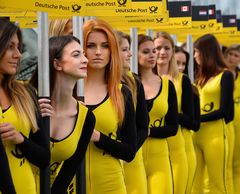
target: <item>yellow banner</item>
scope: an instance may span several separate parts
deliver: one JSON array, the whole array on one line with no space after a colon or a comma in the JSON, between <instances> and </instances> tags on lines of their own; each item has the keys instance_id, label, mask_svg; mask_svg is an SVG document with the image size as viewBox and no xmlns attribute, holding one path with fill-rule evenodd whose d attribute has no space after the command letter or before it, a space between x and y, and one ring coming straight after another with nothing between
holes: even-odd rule
<instances>
[{"instance_id":1,"label":"yellow banner","mask_svg":"<svg viewBox=\"0 0 240 194\"><path fill-rule=\"evenodd\" d=\"M233 44L240 44L240 34L238 31L237 34L233 35L218 35L220 34L216 35L216 36L218 40L221 44L225 46L229 46Z\"/></svg>"},{"instance_id":2,"label":"yellow banner","mask_svg":"<svg viewBox=\"0 0 240 194\"><path fill-rule=\"evenodd\" d=\"M151 0L142 2L137 2L131 1L131 4L126 4L131 6L125 6L119 5L119 2L124 2L119 0L117 0L118 4L108 3L109 8L107 10L102 6L97 7L87 6L90 4L85 4L85 16L144 16L158 16L163 15L166 10L166 0L152 1ZM103 6L105 1L104 1L100 3L102 4Z\"/></svg>"},{"instance_id":3,"label":"yellow banner","mask_svg":"<svg viewBox=\"0 0 240 194\"><path fill-rule=\"evenodd\" d=\"M8 16L6 17L15 16L36 16L36 12L34 11L29 11L25 10L17 9L2 7L0 5L0 16Z\"/></svg>"},{"instance_id":4,"label":"yellow banner","mask_svg":"<svg viewBox=\"0 0 240 194\"><path fill-rule=\"evenodd\" d=\"M152 1L151 0L142 2L133 2L130 0L106 0L102 1L96 0L53 0L50 1L46 0L26 0L22 1L16 0L0 0L0 4L2 7L20 9L26 9L34 11L40 11L44 12L61 14L75 16L73 15L86 16L144 16L156 16L163 15L163 12L166 11L166 0Z\"/></svg>"},{"instance_id":5,"label":"yellow banner","mask_svg":"<svg viewBox=\"0 0 240 194\"><path fill-rule=\"evenodd\" d=\"M182 17L172 18L170 17L167 23L163 24L158 27L160 29L188 29L192 27L192 18L190 17Z\"/></svg>"},{"instance_id":6,"label":"yellow banner","mask_svg":"<svg viewBox=\"0 0 240 194\"><path fill-rule=\"evenodd\" d=\"M133 27L150 28L157 27L161 24L163 23L167 23L168 21L168 14L164 14L164 15L158 17L152 16L130 16L114 17L98 16L97 18L104 20L108 22L113 26L116 27L120 26Z\"/></svg>"},{"instance_id":7,"label":"yellow banner","mask_svg":"<svg viewBox=\"0 0 240 194\"><path fill-rule=\"evenodd\" d=\"M217 24L218 24L216 19L209 19L208 22L209 32L212 33L218 32L219 29Z\"/></svg>"},{"instance_id":8,"label":"yellow banner","mask_svg":"<svg viewBox=\"0 0 240 194\"><path fill-rule=\"evenodd\" d=\"M63 14L68 15L84 15L83 12L84 8L83 7L84 2L83 1L71 0L64 0L66 1L60 0L53 0L49 1L45 0L26 0L22 1L16 0L0 0L0 4L2 7L11 8L27 10L26 9L34 11L39 11L51 13L58 13L59 15Z\"/></svg>"}]
</instances>

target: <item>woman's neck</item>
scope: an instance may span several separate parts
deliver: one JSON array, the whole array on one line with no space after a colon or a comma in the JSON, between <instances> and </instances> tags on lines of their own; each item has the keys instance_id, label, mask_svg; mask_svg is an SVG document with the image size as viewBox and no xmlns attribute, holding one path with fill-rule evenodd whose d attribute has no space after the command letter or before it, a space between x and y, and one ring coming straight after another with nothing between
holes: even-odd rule
<instances>
[{"instance_id":1,"label":"woman's neck","mask_svg":"<svg viewBox=\"0 0 240 194\"><path fill-rule=\"evenodd\" d=\"M157 68L159 76L160 75L168 75L169 71L168 73L169 69L169 66L165 64L157 64Z\"/></svg>"},{"instance_id":2,"label":"woman's neck","mask_svg":"<svg viewBox=\"0 0 240 194\"><path fill-rule=\"evenodd\" d=\"M51 102L53 107L54 107L55 111L60 110L68 109L68 107L72 105L76 100L73 97L73 89L75 85L76 82L72 81L66 81L68 80L59 79L57 76L56 79L55 83L57 83L54 87L51 98Z\"/></svg>"},{"instance_id":3,"label":"woman's neck","mask_svg":"<svg viewBox=\"0 0 240 194\"><path fill-rule=\"evenodd\" d=\"M88 69L87 78L86 77L85 83L86 87L91 86L105 85L106 84L105 77L105 69Z\"/></svg>"},{"instance_id":4,"label":"woman's neck","mask_svg":"<svg viewBox=\"0 0 240 194\"><path fill-rule=\"evenodd\" d=\"M157 75L155 74L154 74L152 69L141 69L141 80L145 80L146 81L150 80L155 76Z\"/></svg>"}]
</instances>

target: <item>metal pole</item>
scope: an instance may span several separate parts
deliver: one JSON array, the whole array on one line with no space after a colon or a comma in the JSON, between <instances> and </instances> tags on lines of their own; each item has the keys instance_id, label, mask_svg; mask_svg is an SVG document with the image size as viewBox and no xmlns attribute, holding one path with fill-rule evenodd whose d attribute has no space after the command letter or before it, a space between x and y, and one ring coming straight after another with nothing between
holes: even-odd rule
<instances>
[{"instance_id":1,"label":"metal pole","mask_svg":"<svg viewBox=\"0 0 240 194\"><path fill-rule=\"evenodd\" d=\"M49 98L50 94L49 85L49 48L48 27L48 13L40 12L38 12L38 93L39 97L42 97ZM40 194L51 194L50 181L50 164L45 168L41 168L40 171ZM49 140L48 143L50 143L50 131L49 127L50 125L49 121L49 117L45 117L44 116L43 121L46 125L44 125L48 127L44 129L48 135Z\"/></svg>"},{"instance_id":2,"label":"metal pole","mask_svg":"<svg viewBox=\"0 0 240 194\"><path fill-rule=\"evenodd\" d=\"M132 53L131 62L131 71L137 74L138 74L138 32L137 28L131 28L130 31L131 41L132 39L131 48Z\"/></svg>"},{"instance_id":3,"label":"metal pole","mask_svg":"<svg viewBox=\"0 0 240 194\"><path fill-rule=\"evenodd\" d=\"M85 162L85 158L84 158L80 165L80 167L76 173L76 177L75 181L76 185L76 194L86 194L86 185ZM77 16L73 16L73 35L79 39L82 47L83 47L84 42L83 35L83 17ZM79 79L77 83L77 94L83 102L84 100L84 79Z\"/></svg>"},{"instance_id":4,"label":"metal pole","mask_svg":"<svg viewBox=\"0 0 240 194\"><path fill-rule=\"evenodd\" d=\"M149 37L154 38L154 31L151 29L147 29L146 31L146 35L151 36Z\"/></svg>"},{"instance_id":5,"label":"metal pole","mask_svg":"<svg viewBox=\"0 0 240 194\"><path fill-rule=\"evenodd\" d=\"M191 83L194 83L194 67L193 52L193 42L192 35L188 35L187 38L187 50L189 53L189 63L188 67L189 77L191 81Z\"/></svg>"},{"instance_id":6,"label":"metal pole","mask_svg":"<svg viewBox=\"0 0 240 194\"><path fill-rule=\"evenodd\" d=\"M79 16L73 16L73 35L79 39L82 47L83 47L84 40L83 37L83 29L82 31L83 25L83 18ZM79 81L78 79L77 88L77 92L78 96L83 97L84 95L84 81L85 80L81 79Z\"/></svg>"}]
</instances>

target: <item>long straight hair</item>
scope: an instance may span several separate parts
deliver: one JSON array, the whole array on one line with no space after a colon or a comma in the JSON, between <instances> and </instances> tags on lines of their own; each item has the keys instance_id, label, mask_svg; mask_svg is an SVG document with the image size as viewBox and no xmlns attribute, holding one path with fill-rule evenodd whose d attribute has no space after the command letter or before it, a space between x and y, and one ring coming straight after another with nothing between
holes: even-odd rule
<instances>
[{"instance_id":1,"label":"long straight hair","mask_svg":"<svg viewBox=\"0 0 240 194\"><path fill-rule=\"evenodd\" d=\"M122 69L123 62L120 56L120 50L118 40L116 35L114 31L110 25L104 21L102 20L95 20L93 19L91 20L86 21L83 27L84 39L84 49L86 52L87 41L90 34L90 33L95 32L103 32L107 37L109 45L109 48L111 52L111 56L109 64L106 66L105 73L105 80L107 84L107 89L109 93L109 96L115 109L117 113L120 125L122 124L124 117L125 108L124 105L124 98L120 90L119 89L119 85L121 81L123 67Z\"/></svg>"},{"instance_id":2,"label":"long straight hair","mask_svg":"<svg viewBox=\"0 0 240 194\"><path fill-rule=\"evenodd\" d=\"M4 75L3 81L2 83L2 87L9 97L11 102L17 113L20 118L24 118L23 119L25 126L29 121L32 128L32 131L35 132L38 130L37 118L36 115L38 114L38 110L35 103L33 98L26 86L25 86L17 81L15 77L17 75ZM19 42L19 50L21 53L22 49L22 37L20 29L14 24L10 22L6 19L0 19L0 59L1 61L8 48L11 40L14 35L16 34L18 38ZM19 69L19 65L18 63L18 67Z\"/></svg>"},{"instance_id":3,"label":"long straight hair","mask_svg":"<svg viewBox=\"0 0 240 194\"><path fill-rule=\"evenodd\" d=\"M199 66L199 68L196 81L198 86L202 87L205 85L210 78L218 74L223 71L227 67L225 63L223 55L219 44L217 40L214 35L210 34L205 34L196 40L194 44L194 48L198 49L199 51L201 63Z\"/></svg>"}]
</instances>

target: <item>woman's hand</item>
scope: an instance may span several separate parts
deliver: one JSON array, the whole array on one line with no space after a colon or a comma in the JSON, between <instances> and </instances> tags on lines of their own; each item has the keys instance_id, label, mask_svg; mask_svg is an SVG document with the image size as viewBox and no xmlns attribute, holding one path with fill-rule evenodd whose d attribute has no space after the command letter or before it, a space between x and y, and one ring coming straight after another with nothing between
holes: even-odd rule
<instances>
[{"instance_id":1,"label":"woman's hand","mask_svg":"<svg viewBox=\"0 0 240 194\"><path fill-rule=\"evenodd\" d=\"M95 129L94 129L91 137L91 141L95 142L99 142L100 138L100 132Z\"/></svg>"},{"instance_id":2,"label":"woman's hand","mask_svg":"<svg viewBox=\"0 0 240 194\"><path fill-rule=\"evenodd\" d=\"M42 98L38 100L39 105L41 110L42 117L44 117L49 116L49 117L53 116L54 112L54 110L50 103L51 102L50 99L44 98Z\"/></svg>"},{"instance_id":3,"label":"woman's hand","mask_svg":"<svg viewBox=\"0 0 240 194\"><path fill-rule=\"evenodd\" d=\"M13 143L14 144L19 144L24 142L24 138L22 134L16 130L16 129L11 123L7 122L5 123L1 123L0 126L0 136L3 142L5 141L9 141Z\"/></svg>"}]
</instances>

